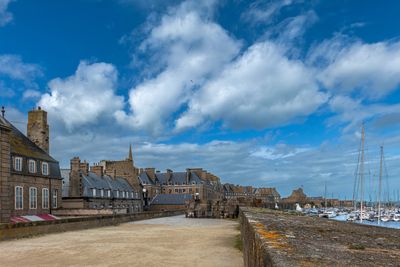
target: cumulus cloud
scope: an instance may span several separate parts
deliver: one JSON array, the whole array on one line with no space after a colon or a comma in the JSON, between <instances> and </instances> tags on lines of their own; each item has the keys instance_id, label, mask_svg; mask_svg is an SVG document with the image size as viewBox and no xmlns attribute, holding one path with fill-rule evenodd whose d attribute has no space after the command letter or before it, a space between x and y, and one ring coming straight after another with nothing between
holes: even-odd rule
<instances>
[{"instance_id":1,"label":"cumulus cloud","mask_svg":"<svg viewBox=\"0 0 400 267\"><path fill-rule=\"evenodd\" d=\"M309 61L322 66L318 78L325 87L340 93L350 93L356 91L360 91L363 96L373 99L377 99L385 96L396 89L400 84L400 42L381 42L368 44L360 41L351 41L341 35L330 40L325 41L315 47L310 54Z\"/></svg>"},{"instance_id":2,"label":"cumulus cloud","mask_svg":"<svg viewBox=\"0 0 400 267\"><path fill-rule=\"evenodd\" d=\"M8 6L12 0L0 0L0 27L5 25L10 22L13 18L12 14L11 13L7 11Z\"/></svg>"},{"instance_id":3,"label":"cumulus cloud","mask_svg":"<svg viewBox=\"0 0 400 267\"><path fill-rule=\"evenodd\" d=\"M161 22L152 29L148 37L141 45L142 51L150 54L155 53L155 62L165 67L154 78L146 79L131 90L129 95L130 113L120 112L117 115L118 120L123 123L129 120L131 127L146 129L153 132L160 132L164 127L167 120L187 102L195 88L202 85L207 78L211 77L217 72L237 54L241 44L230 37L228 33L217 24L208 20L204 14L209 7L197 9L195 2L188 1L184 3L161 18ZM205 3L211 5L212 1L206 1Z\"/></svg>"},{"instance_id":4,"label":"cumulus cloud","mask_svg":"<svg viewBox=\"0 0 400 267\"><path fill-rule=\"evenodd\" d=\"M38 76L44 75L43 74L41 69L39 65L29 63L25 63L20 56L16 55L4 54L6 55L0 55L0 74L8 77L12 79L19 80L27 82L31 82L33 80Z\"/></svg>"},{"instance_id":5,"label":"cumulus cloud","mask_svg":"<svg viewBox=\"0 0 400 267\"><path fill-rule=\"evenodd\" d=\"M117 83L117 70L112 64L102 63L95 63L91 64L82 60L79 65L74 75L64 78L58 78L51 80L48 84L50 92L43 95L37 104L48 111L50 115L64 123L68 129L72 129L76 126L80 126L86 124L94 124L102 117L112 117L117 110L123 108L123 97L115 95Z\"/></svg>"},{"instance_id":6,"label":"cumulus cloud","mask_svg":"<svg viewBox=\"0 0 400 267\"><path fill-rule=\"evenodd\" d=\"M196 126L200 123L209 118L215 121L221 120L228 126L234 128L263 128L283 125L297 118L308 115L316 110L320 105L326 101L328 96L324 93L318 91L318 87L313 78L312 73L300 61L288 59L280 48L271 42L263 42L254 45L233 63L226 67L221 75L215 79L210 81L190 99L188 111L176 121L176 129L183 129Z\"/></svg>"},{"instance_id":7,"label":"cumulus cloud","mask_svg":"<svg viewBox=\"0 0 400 267\"><path fill-rule=\"evenodd\" d=\"M31 99L36 99L40 98L42 94L41 93L40 91L31 89L27 89L29 90L24 91L23 96L22 96L24 100Z\"/></svg>"}]
</instances>

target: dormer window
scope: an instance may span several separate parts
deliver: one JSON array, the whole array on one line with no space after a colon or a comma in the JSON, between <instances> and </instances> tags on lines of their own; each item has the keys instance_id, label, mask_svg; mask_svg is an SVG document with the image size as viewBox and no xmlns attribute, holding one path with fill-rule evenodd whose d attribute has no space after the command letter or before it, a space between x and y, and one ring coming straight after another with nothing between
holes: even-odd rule
<instances>
[{"instance_id":1,"label":"dormer window","mask_svg":"<svg viewBox=\"0 0 400 267\"><path fill-rule=\"evenodd\" d=\"M49 167L47 162L43 162L42 165L42 174L45 175L49 175Z\"/></svg>"},{"instance_id":2,"label":"dormer window","mask_svg":"<svg viewBox=\"0 0 400 267\"><path fill-rule=\"evenodd\" d=\"M36 161L34 160L30 160L32 159L28 160L28 167L29 173L36 173Z\"/></svg>"},{"instance_id":3,"label":"dormer window","mask_svg":"<svg viewBox=\"0 0 400 267\"><path fill-rule=\"evenodd\" d=\"M14 160L14 169L17 171L22 171L22 157L15 157Z\"/></svg>"}]
</instances>

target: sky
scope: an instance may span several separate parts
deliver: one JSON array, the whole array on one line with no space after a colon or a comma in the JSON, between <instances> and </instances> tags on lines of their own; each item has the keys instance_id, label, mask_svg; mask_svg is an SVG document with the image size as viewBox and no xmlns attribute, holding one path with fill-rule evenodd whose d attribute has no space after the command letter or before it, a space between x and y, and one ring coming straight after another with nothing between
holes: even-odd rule
<instances>
[{"instance_id":1,"label":"sky","mask_svg":"<svg viewBox=\"0 0 400 267\"><path fill-rule=\"evenodd\" d=\"M365 124L366 156L366 194L369 199L376 198L380 145L385 148L384 192L397 200L400 187L400 85L400 2L363 0L344 1L258 0L253 1L235 0L172 1L166 0L89 0L65 1L35 0L0 0L0 104L6 107L6 118L25 133L28 111L39 106L48 112L51 136L50 147L51 155L58 160L63 168L68 168L70 159L76 155L92 163L105 159L116 160L127 157L129 145L133 146L134 161L137 168L154 167L162 171L169 168L179 172L191 167L201 167L219 176L222 182L261 187L276 187L283 197L289 195L294 188L302 187L307 195L322 196L326 182L328 195L351 200L361 135L361 124Z\"/></svg>"}]
</instances>

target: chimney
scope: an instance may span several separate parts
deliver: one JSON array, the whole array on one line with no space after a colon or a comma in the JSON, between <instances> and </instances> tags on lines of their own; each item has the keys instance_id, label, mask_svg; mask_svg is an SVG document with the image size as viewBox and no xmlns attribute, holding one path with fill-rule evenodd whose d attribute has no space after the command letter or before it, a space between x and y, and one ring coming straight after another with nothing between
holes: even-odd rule
<instances>
[{"instance_id":1,"label":"chimney","mask_svg":"<svg viewBox=\"0 0 400 267\"><path fill-rule=\"evenodd\" d=\"M155 176L155 168L145 168L145 171L148 176L154 181L156 177Z\"/></svg>"},{"instance_id":2,"label":"chimney","mask_svg":"<svg viewBox=\"0 0 400 267\"><path fill-rule=\"evenodd\" d=\"M39 147L46 152L49 153L49 126L47 123L47 112L38 107L39 108L28 112L27 137Z\"/></svg>"},{"instance_id":3,"label":"chimney","mask_svg":"<svg viewBox=\"0 0 400 267\"><path fill-rule=\"evenodd\" d=\"M89 163L85 161L80 163L79 168L79 169L82 173L84 175L88 175L89 169Z\"/></svg>"},{"instance_id":4,"label":"chimney","mask_svg":"<svg viewBox=\"0 0 400 267\"><path fill-rule=\"evenodd\" d=\"M80 168L81 164L80 159L79 157L75 157L71 159L70 164L71 168L70 172L69 191L69 197L80 197L82 194L82 178L80 172Z\"/></svg>"},{"instance_id":5,"label":"chimney","mask_svg":"<svg viewBox=\"0 0 400 267\"><path fill-rule=\"evenodd\" d=\"M90 171L97 175L97 176L102 177L104 173L103 170L103 166L99 165L94 164L96 165L90 167Z\"/></svg>"},{"instance_id":6,"label":"chimney","mask_svg":"<svg viewBox=\"0 0 400 267\"><path fill-rule=\"evenodd\" d=\"M173 171L170 169L166 169L166 173L167 181L170 181L172 179Z\"/></svg>"}]
</instances>

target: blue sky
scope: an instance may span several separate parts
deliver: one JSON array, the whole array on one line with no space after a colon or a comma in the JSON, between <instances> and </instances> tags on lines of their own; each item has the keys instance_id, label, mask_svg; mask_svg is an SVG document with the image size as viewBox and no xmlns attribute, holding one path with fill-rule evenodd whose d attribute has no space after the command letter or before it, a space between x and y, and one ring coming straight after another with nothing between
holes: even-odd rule
<instances>
[{"instance_id":1,"label":"blue sky","mask_svg":"<svg viewBox=\"0 0 400 267\"><path fill-rule=\"evenodd\" d=\"M120 0L42 1L0 0L0 103L6 107L8 119L24 131L28 111L38 105L48 110L51 129L51 153L67 168L70 158L77 155L91 162L125 157L130 143L134 146L135 164L140 167L172 168L177 171L190 167L202 167L218 175L225 182L246 185L277 187L283 196L301 185L309 195L323 195L325 180L330 195L351 199L361 123L365 121L367 146L368 193L373 199L379 156L379 146L384 143L390 194L395 195L400 188L400 89L400 30L398 16L400 9L398 1L302 1L298 0L266 1L217 0L194 1Z\"/></svg>"}]
</instances>

